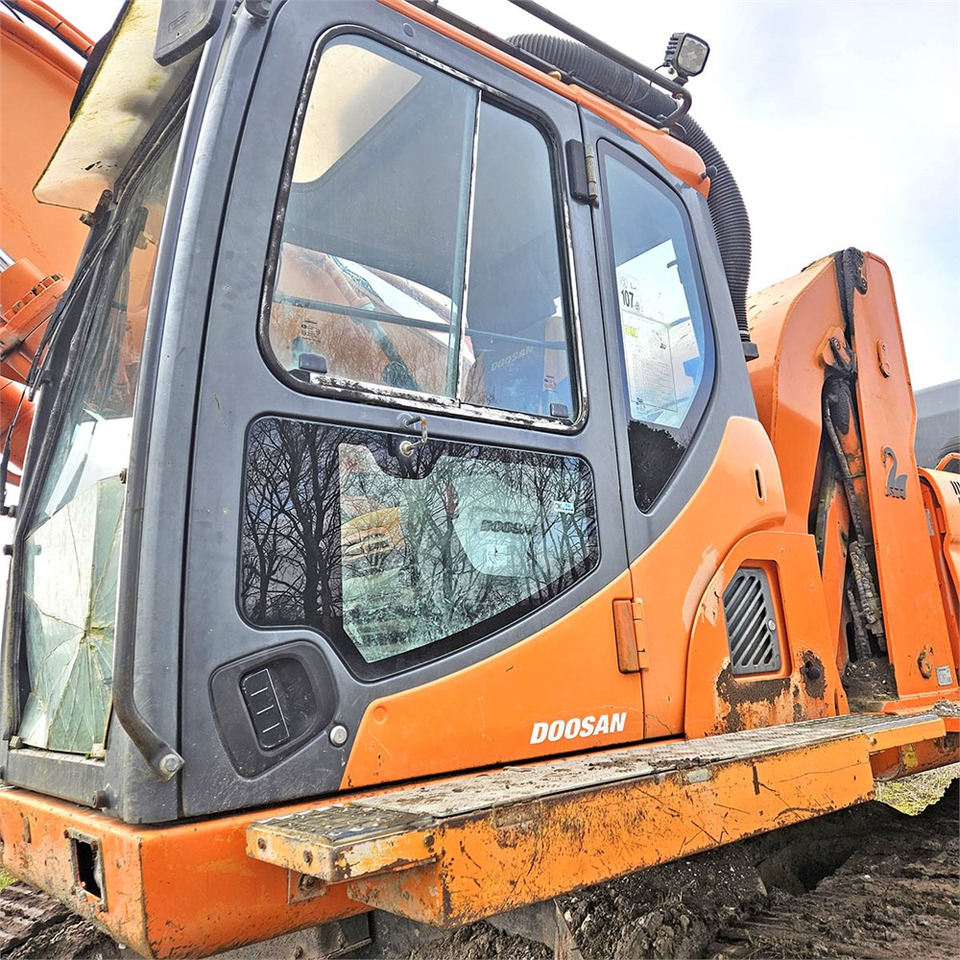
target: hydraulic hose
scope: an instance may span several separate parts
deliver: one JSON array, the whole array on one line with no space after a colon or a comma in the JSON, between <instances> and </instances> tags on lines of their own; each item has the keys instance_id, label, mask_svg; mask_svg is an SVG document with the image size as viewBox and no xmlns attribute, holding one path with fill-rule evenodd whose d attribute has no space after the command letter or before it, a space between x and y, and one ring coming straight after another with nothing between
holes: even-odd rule
<instances>
[{"instance_id":1,"label":"hydraulic hose","mask_svg":"<svg viewBox=\"0 0 960 960\"><path fill-rule=\"evenodd\" d=\"M707 168L711 181L708 204L745 353L749 357L756 356L756 349L750 339L746 313L746 298L751 262L751 232L748 213L735 179L717 148L695 120L688 115L670 126L671 134L683 140L699 154ZM674 111L676 103L669 95L626 68L578 42L561 37L538 34L525 34L509 38L509 42L593 87L608 92L611 97L658 122L662 121Z\"/></svg>"}]
</instances>

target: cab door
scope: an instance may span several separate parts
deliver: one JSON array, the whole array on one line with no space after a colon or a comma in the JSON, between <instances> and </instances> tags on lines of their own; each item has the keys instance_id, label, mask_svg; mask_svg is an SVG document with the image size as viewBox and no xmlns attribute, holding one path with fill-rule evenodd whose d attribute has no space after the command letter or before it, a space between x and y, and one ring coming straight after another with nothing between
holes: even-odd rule
<instances>
[{"instance_id":1,"label":"cab door","mask_svg":"<svg viewBox=\"0 0 960 960\"><path fill-rule=\"evenodd\" d=\"M596 163L599 196L593 214L612 394L616 457L634 602L631 613L644 683L647 738L682 734L688 641L700 597L723 552L755 522L725 511L723 478L708 494L701 487L717 463L738 472L738 483L756 491L752 462L740 464L728 431L733 417L757 418L730 297L705 198L664 166L651 152L606 121L584 109L584 140ZM694 509L703 512L702 522L692 518Z\"/></svg>"},{"instance_id":2,"label":"cab door","mask_svg":"<svg viewBox=\"0 0 960 960\"><path fill-rule=\"evenodd\" d=\"M265 27L261 62L237 156L211 301L200 391L188 533L182 699L184 813L192 815L635 739L643 733L639 678L619 671L610 604L631 595L618 475L608 468L615 444L589 207L570 198L564 145L582 135L575 104L483 56L475 47L376 4L289 1Z\"/></svg>"}]
</instances>

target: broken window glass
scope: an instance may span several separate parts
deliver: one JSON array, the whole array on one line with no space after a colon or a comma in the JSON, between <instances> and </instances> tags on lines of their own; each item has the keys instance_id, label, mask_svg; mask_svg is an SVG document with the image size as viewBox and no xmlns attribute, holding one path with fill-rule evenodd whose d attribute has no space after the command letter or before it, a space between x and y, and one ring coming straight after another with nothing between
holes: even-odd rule
<instances>
[{"instance_id":1,"label":"broken window glass","mask_svg":"<svg viewBox=\"0 0 960 960\"><path fill-rule=\"evenodd\" d=\"M73 372L70 401L58 427L56 445L24 543L24 631L29 690L22 713L19 734L24 743L45 749L88 754L104 742L111 699L118 580L125 487L120 477L129 460L136 389L159 238L179 137L174 133L155 153L122 197L108 227L109 235L96 263L75 335L82 341L82 351Z\"/></svg>"}]
</instances>

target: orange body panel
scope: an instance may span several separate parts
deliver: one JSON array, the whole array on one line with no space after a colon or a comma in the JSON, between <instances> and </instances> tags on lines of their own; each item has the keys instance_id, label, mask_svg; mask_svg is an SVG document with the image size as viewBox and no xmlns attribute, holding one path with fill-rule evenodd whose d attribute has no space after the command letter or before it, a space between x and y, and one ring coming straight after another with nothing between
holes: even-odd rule
<instances>
[{"instance_id":1,"label":"orange body panel","mask_svg":"<svg viewBox=\"0 0 960 960\"><path fill-rule=\"evenodd\" d=\"M867 253L862 264L867 293L854 293L853 342L861 447L854 432L839 435L862 503L870 505L863 522L874 543L886 639L900 697L919 697L925 704L957 694L956 677L936 670L954 664L912 447L916 415L890 274L884 262ZM750 310L751 332L760 349L760 358L749 367L760 418L768 428L783 473L787 507L787 529L806 532L819 483L821 432L821 397L826 365L834 362L829 341L834 338L842 351L848 350L833 258L828 256L797 275L754 296ZM837 660L845 659L838 601L842 587L845 511L833 510L828 527L823 569L824 587L830 603L830 634L838 639Z\"/></svg>"},{"instance_id":2,"label":"orange body panel","mask_svg":"<svg viewBox=\"0 0 960 960\"><path fill-rule=\"evenodd\" d=\"M920 468L919 472L924 503L929 523L928 531L949 635L954 657L954 667L960 672L960 589L960 477L954 474Z\"/></svg>"},{"instance_id":3,"label":"orange body panel","mask_svg":"<svg viewBox=\"0 0 960 960\"><path fill-rule=\"evenodd\" d=\"M626 572L570 614L514 646L461 671L416 688L373 701L364 714L341 783L345 788L473 767L643 739L643 708L639 675L620 673L613 627L613 601L629 597L629 579ZM626 713L624 730L585 739L531 742L534 723Z\"/></svg>"},{"instance_id":4,"label":"orange body panel","mask_svg":"<svg viewBox=\"0 0 960 960\"><path fill-rule=\"evenodd\" d=\"M692 766L671 744L634 748L634 763L650 758L644 774L597 783L596 788L560 792L547 764L533 764L528 773L547 768L545 795L522 793L507 805L474 806L468 797L465 815L441 816L424 835L422 819L403 820L404 796L421 788L394 787L348 798L369 803L375 811L400 810L399 826L369 843L361 842L347 855L297 857L283 864L284 846L274 848L276 833L263 834L264 821L344 804L341 797L166 827L137 826L19 789L0 790L0 832L4 867L48 891L146 956L197 957L354 914L372 905L437 924L456 924L808 818L871 798L873 785L871 761L885 770L894 750L917 758L918 769L935 757L956 757L957 734L944 734L945 720L926 716L871 736L852 727L836 734L771 732L768 739L728 743ZM91 842L101 863L102 899L80 887L70 838ZM307 872L344 879L301 887L297 863ZM428 785L433 790L464 788L462 779ZM631 843L610 844L610 836L630 836Z\"/></svg>"},{"instance_id":5,"label":"orange body panel","mask_svg":"<svg viewBox=\"0 0 960 960\"><path fill-rule=\"evenodd\" d=\"M17 19L7 10L0 7L0 62L3 68L0 89L0 197L0 245L13 260L29 256L46 275L58 272L68 275L72 272L87 233L74 211L40 205L34 198L32 191L68 124L70 106L82 68L82 61L68 53L38 29Z\"/></svg>"},{"instance_id":6,"label":"orange body panel","mask_svg":"<svg viewBox=\"0 0 960 960\"><path fill-rule=\"evenodd\" d=\"M26 388L21 384L0 375L0 450L6 443L8 430L16 415L17 420L10 442L10 461L18 470L21 469L34 414L33 403L24 394ZM15 482L17 478L14 474L10 474L8 479Z\"/></svg>"},{"instance_id":7,"label":"orange body panel","mask_svg":"<svg viewBox=\"0 0 960 960\"><path fill-rule=\"evenodd\" d=\"M825 258L799 274L753 295L747 304L751 336L759 349L759 357L748 365L759 418L767 430L776 452L782 475L787 511L786 530L807 534L811 495L815 487L822 429L821 396L824 372L819 348L831 330L838 330L843 323L832 257Z\"/></svg>"},{"instance_id":8,"label":"orange body panel","mask_svg":"<svg viewBox=\"0 0 960 960\"><path fill-rule=\"evenodd\" d=\"M45 276L28 258L22 258L0 273L0 351L4 356L0 371L4 375L25 383L32 361L38 350L47 321L66 288L66 283L60 274Z\"/></svg>"},{"instance_id":9,"label":"orange body panel","mask_svg":"<svg viewBox=\"0 0 960 960\"><path fill-rule=\"evenodd\" d=\"M3 838L3 865L15 874L69 904L75 912L109 929L113 936L147 956L197 957L357 913L365 908L349 899L343 886L324 889L320 897L290 901L287 872L247 857L244 832L257 813L159 829L123 824L111 818L20 790L0 790L0 834ZM79 887L67 834L94 839L99 846L106 902L89 895Z\"/></svg>"},{"instance_id":10,"label":"orange body panel","mask_svg":"<svg viewBox=\"0 0 960 960\"><path fill-rule=\"evenodd\" d=\"M960 761L960 736L954 731L943 736L891 747L871 755L871 763L874 779L883 781L896 779L929 770Z\"/></svg>"},{"instance_id":11,"label":"orange body panel","mask_svg":"<svg viewBox=\"0 0 960 960\"><path fill-rule=\"evenodd\" d=\"M594 94L575 85L568 85L546 74L402 0L379 0L379 2L405 16L455 40L462 45L575 102L616 126L647 149L677 177L707 196L710 182L703 161L694 150L662 129L651 126Z\"/></svg>"},{"instance_id":12,"label":"orange body panel","mask_svg":"<svg viewBox=\"0 0 960 960\"><path fill-rule=\"evenodd\" d=\"M846 703L827 627L826 605L812 536L765 531L746 536L730 552L710 584L699 609L690 646L686 693L686 735L690 738L846 713ZM765 568L770 584L781 647L782 667L776 674L736 677L729 670L729 650L722 597L728 583L741 565Z\"/></svg>"},{"instance_id":13,"label":"orange body panel","mask_svg":"<svg viewBox=\"0 0 960 960\"><path fill-rule=\"evenodd\" d=\"M783 515L783 501L774 453L760 424L743 418L731 418L715 462L693 498L666 532L633 564L633 569L547 629L482 662L431 683L373 701L364 715L342 779L344 788L624 742L682 733L688 640L704 591L729 549L748 532L779 524ZM613 601L642 598L649 667L638 674L620 672L614 628ZM534 723L626 712L623 731L577 740L530 742ZM758 492L757 470L762 474L763 497ZM714 508L722 500L727 506L722 512ZM631 598L631 583L641 586Z\"/></svg>"},{"instance_id":14,"label":"orange body panel","mask_svg":"<svg viewBox=\"0 0 960 960\"><path fill-rule=\"evenodd\" d=\"M869 288L866 296L856 294L854 311L855 349L858 365L857 389L877 563L888 647L900 698L933 695L956 698L958 694L956 674L950 669L950 683L938 682L938 667L952 667L953 657L933 559L914 453L916 410L901 335L891 276L885 262L871 254L865 254L863 272ZM900 474L906 476L901 495L893 491Z\"/></svg>"},{"instance_id":15,"label":"orange body panel","mask_svg":"<svg viewBox=\"0 0 960 960\"><path fill-rule=\"evenodd\" d=\"M350 882L351 895L376 908L440 926L454 926L538 900L701 851L870 799L873 785L868 755L859 737L747 761L713 765L685 773L671 773L593 793L546 797L531 804L527 815L537 820L533 830L521 815L500 822L489 817L476 821L452 819L432 832L433 847L440 852L437 862ZM629 837L629 843L610 842L620 836Z\"/></svg>"},{"instance_id":16,"label":"orange body panel","mask_svg":"<svg viewBox=\"0 0 960 960\"><path fill-rule=\"evenodd\" d=\"M685 728L684 703L687 681L688 646L705 591L732 547L750 532L781 527L785 510L779 467L767 436L759 422L731 417L715 460L698 489L667 530L632 564L631 573L636 598L642 600L649 666L643 673L646 739L682 734Z\"/></svg>"}]
</instances>

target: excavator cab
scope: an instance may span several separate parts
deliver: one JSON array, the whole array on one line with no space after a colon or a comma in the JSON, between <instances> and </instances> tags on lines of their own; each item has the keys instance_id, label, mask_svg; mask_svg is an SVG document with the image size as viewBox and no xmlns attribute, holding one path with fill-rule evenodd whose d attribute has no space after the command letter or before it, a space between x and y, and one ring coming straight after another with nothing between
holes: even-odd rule
<instances>
[{"instance_id":1,"label":"excavator cab","mask_svg":"<svg viewBox=\"0 0 960 960\"><path fill-rule=\"evenodd\" d=\"M695 153L669 142L680 161L662 158L541 74L531 78L389 5L351 6L348 20L337 4L285 3L260 20L242 7L209 42L162 68L152 57L149 26L123 21L37 194L56 203L86 202L94 228L45 368L62 387L41 414L41 444L20 514L10 650L19 698L8 701L7 780L37 786L57 780L59 794L133 821L161 822L385 782L683 731L682 642L648 712L642 671L626 668L613 604L635 598L629 568L684 508L719 454L732 415L763 446ZM124 70L160 91L138 119L144 138L134 149L94 117L124 109L115 89ZM769 521L751 466L742 470L753 501L728 536ZM96 150L111 161L89 171L81 153ZM564 736L535 737L561 720ZM66 760L73 779L53 774Z\"/></svg>"},{"instance_id":2,"label":"excavator cab","mask_svg":"<svg viewBox=\"0 0 960 960\"><path fill-rule=\"evenodd\" d=\"M926 625L919 647L897 613L886 613L896 681L881 700L909 697L917 711L958 693L944 604L950 567L931 547L906 425L878 391L906 403L895 314L865 310L856 264L820 266L750 321L761 349L758 362L743 300L744 218L724 178L677 134L689 97L682 85L641 66L541 36L504 44L423 3L296 0L212 8L196 43L157 47L160 2L132 0L37 191L42 200L83 210L91 233L72 284L52 320L16 533L3 655L3 809L6 859L148 953L208 952L381 904L382 889L346 887L362 867L329 860L329 897L306 896L288 859L268 864L272 840L245 831L264 811L388 786L658 740L667 751L683 740L812 720L854 750L843 679L852 646L895 568L897 510L910 510L911 593ZM203 868L215 848L224 854L218 918L204 920L168 872L174 859ZM422 831L391 860L382 850L372 875L440 858ZM809 809L863 799L871 783L866 752L851 775ZM928 766L955 752L956 734L927 717ZM881 510L875 508L882 444L902 459ZM229 924L252 882L264 893L244 933ZM374 839L421 821L395 809L381 817ZM642 79L636 99L611 92L616 69ZM177 933L160 927L174 903L187 916ZM909 738L884 732L873 747L897 752ZM294 855L299 870L323 859L310 846ZM879 290L885 276L871 259L864 275ZM739 788L760 798L757 768ZM822 402L842 436L823 432ZM731 834L760 829L763 809ZM845 404L820 399L843 382ZM722 762L748 769L738 746ZM58 799L20 807L29 792ZM871 357L871 394L860 392Z\"/></svg>"}]
</instances>

